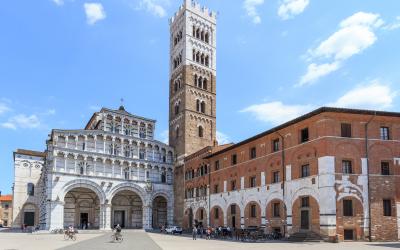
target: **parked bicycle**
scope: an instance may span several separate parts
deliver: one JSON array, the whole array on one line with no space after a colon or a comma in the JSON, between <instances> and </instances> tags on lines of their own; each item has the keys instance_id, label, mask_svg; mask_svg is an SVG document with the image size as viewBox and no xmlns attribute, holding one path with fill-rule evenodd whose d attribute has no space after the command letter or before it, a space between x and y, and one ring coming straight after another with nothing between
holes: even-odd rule
<instances>
[{"instance_id":1,"label":"parked bicycle","mask_svg":"<svg viewBox=\"0 0 400 250\"><path fill-rule=\"evenodd\" d=\"M114 232L111 236L111 242L116 242L120 243L123 242L123 238L122 234L118 232Z\"/></svg>"},{"instance_id":2,"label":"parked bicycle","mask_svg":"<svg viewBox=\"0 0 400 250\"><path fill-rule=\"evenodd\" d=\"M70 239L74 241L76 241L76 233L74 232L70 232L69 230L65 230L64 233L64 240L68 240Z\"/></svg>"}]
</instances>

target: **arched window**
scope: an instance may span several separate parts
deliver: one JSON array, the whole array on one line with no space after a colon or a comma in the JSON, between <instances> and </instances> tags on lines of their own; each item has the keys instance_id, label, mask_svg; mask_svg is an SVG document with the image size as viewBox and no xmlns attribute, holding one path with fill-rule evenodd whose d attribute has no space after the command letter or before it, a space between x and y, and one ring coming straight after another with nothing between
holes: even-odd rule
<instances>
[{"instance_id":1,"label":"arched window","mask_svg":"<svg viewBox=\"0 0 400 250\"><path fill-rule=\"evenodd\" d=\"M30 196L34 196L34 184L32 183L28 183L27 186L27 194Z\"/></svg>"},{"instance_id":2,"label":"arched window","mask_svg":"<svg viewBox=\"0 0 400 250\"><path fill-rule=\"evenodd\" d=\"M201 54L201 64L205 64L205 58L204 54Z\"/></svg>"},{"instance_id":3,"label":"arched window","mask_svg":"<svg viewBox=\"0 0 400 250\"><path fill-rule=\"evenodd\" d=\"M210 33L206 32L205 37L205 42L208 43L209 43L209 34Z\"/></svg>"},{"instance_id":4,"label":"arched window","mask_svg":"<svg viewBox=\"0 0 400 250\"><path fill-rule=\"evenodd\" d=\"M194 86L197 86L198 77L197 74L195 74L194 79Z\"/></svg>"},{"instance_id":5,"label":"arched window","mask_svg":"<svg viewBox=\"0 0 400 250\"><path fill-rule=\"evenodd\" d=\"M178 88L178 83L176 80L174 83L174 91L177 92Z\"/></svg>"},{"instance_id":6,"label":"arched window","mask_svg":"<svg viewBox=\"0 0 400 250\"><path fill-rule=\"evenodd\" d=\"M203 89L207 90L207 80L205 77L203 81L203 87L202 85Z\"/></svg>"},{"instance_id":7,"label":"arched window","mask_svg":"<svg viewBox=\"0 0 400 250\"><path fill-rule=\"evenodd\" d=\"M202 88L202 84L203 78L201 77L199 77L196 87Z\"/></svg>"},{"instance_id":8,"label":"arched window","mask_svg":"<svg viewBox=\"0 0 400 250\"><path fill-rule=\"evenodd\" d=\"M180 104L179 102L175 104L175 115L179 114Z\"/></svg>"},{"instance_id":9,"label":"arched window","mask_svg":"<svg viewBox=\"0 0 400 250\"><path fill-rule=\"evenodd\" d=\"M130 178L130 173L129 168L125 168L124 171L124 176L125 180L129 180Z\"/></svg>"},{"instance_id":10,"label":"arched window","mask_svg":"<svg viewBox=\"0 0 400 250\"><path fill-rule=\"evenodd\" d=\"M199 112L200 112L200 108L201 104L200 106L200 100L196 100L196 111Z\"/></svg>"},{"instance_id":11,"label":"arched window","mask_svg":"<svg viewBox=\"0 0 400 250\"><path fill-rule=\"evenodd\" d=\"M179 136L179 127L177 127L176 130L176 138L180 137Z\"/></svg>"},{"instance_id":12,"label":"arched window","mask_svg":"<svg viewBox=\"0 0 400 250\"><path fill-rule=\"evenodd\" d=\"M192 60L195 61L196 59L195 53L196 55L196 53L194 49L192 51Z\"/></svg>"},{"instance_id":13,"label":"arched window","mask_svg":"<svg viewBox=\"0 0 400 250\"><path fill-rule=\"evenodd\" d=\"M143 148L142 147L139 151L139 159L143 159L141 160L145 159L146 154L146 150Z\"/></svg>"},{"instance_id":14,"label":"arched window","mask_svg":"<svg viewBox=\"0 0 400 250\"><path fill-rule=\"evenodd\" d=\"M204 113L205 113L205 103L203 100L201 103L201 112Z\"/></svg>"},{"instance_id":15,"label":"arched window","mask_svg":"<svg viewBox=\"0 0 400 250\"><path fill-rule=\"evenodd\" d=\"M196 55L196 62L199 63L200 61L200 52L197 52Z\"/></svg>"},{"instance_id":16,"label":"arched window","mask_svg":"<svg viewBox=\"0 0 400 250\"><path fill-rule=\"evenodd\" d=\"M199 39L200 37L200 29L197 29L196 32L196 38Z\"/></svg>"},{"instance_id":17,"label":"arched window","mask_svg":"<svg viewBox=\"0 0 400 250\"><path fill-rule=\"evenodd\" d=\"M163 172L161 174L161 181L162 183L166 183L166 174L167 173Z\"/></svg>"},{"instance_id":18,"label":"arched window","mask_svg":"<svg viewBox=\"0 0 400 250\"><path fill-rule=\"evenodd\" d=\"M204 31L201 31L201 37L200 37L203 42L204 40Z\"/></svg>"},{"instance_id":19,"label":"arched window","mask_svg":"<svg viewBox=\"0 0 400 250\"><path fill-rule=\"evenodd\" d=\"M205 64L208 68L209 64L209 56L206 56L205 59Z\"/></svg>"},{"instance_id":20,"label":"arched window","mask_svg":"<svg viewBox=\"0 0 400 250\"><path fill-rule=\"evenodd\" d=\"M201 139L203 136L204 131L202 130L204 130L202 126L199 126L198 129L198 135Z\"/></svg>"},{"instance_id":21,"label":"arched window","mask_svg":"<svg viewBox=\"0 0 400 250\"><path fill-rule=\"evenodd\" d=\"M192 33L193 37L195 37L195 35L196 29L194 25L193 24L192 30L193 28Z\"/></svg>"}]
</instances>

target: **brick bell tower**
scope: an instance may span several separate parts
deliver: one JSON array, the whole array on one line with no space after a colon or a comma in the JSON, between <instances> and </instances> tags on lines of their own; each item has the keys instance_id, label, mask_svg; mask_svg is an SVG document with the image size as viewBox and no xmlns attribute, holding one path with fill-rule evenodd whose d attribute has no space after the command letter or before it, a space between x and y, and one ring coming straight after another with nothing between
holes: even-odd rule
<instances>
[{"instance_id":1,"label":"brick bell tower","mask_svg":"<svg viewBox=\"0 0 400 250\"><path fill-rule=\"evenodd\" d=\"M191 0L184 0L183 4L170 20L170 77L169 100L169 145L175 148L176 160L174 171L174 223L181 226L184 214L184 158L189 155L207 146L216 145L216 21L216 13L210 11L206 8Z\"/></svg>"}]
</instances>

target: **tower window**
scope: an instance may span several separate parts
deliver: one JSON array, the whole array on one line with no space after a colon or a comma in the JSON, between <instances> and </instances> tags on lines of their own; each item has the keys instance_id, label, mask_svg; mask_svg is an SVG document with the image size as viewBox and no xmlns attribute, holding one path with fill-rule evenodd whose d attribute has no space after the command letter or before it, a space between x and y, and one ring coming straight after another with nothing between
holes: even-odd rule
<instances>
[{"instance_id":1,"label":"tower window","mask_svg":"<svg viewBox=\"0 0 400 250\"><path fill-rule=\"evenodd\" d=\"M207 90L207 79L205 78L204 77L203 84L202 88L206 90Z\"/></svg>"},{"instance_id":2,"label":"tower window","mask_svg":"<svg viewBox=\"0 0 400 250\"><path fill-rule=\"evenodd\" d=\"M208 68L209 64L209 56L206 56L205 59L205 64Z\"/></svg>"},{"instance_id":3,"label":"tower window","mask_svg":"<svg viewBox=\"0 0 400 250\"><path fill-rule=\"evenodd\" d=\"M177 127L176 130L176 134L175 135L177 139L179 136L179 127Z\"/></svg>"},{"instance_id":4,"label":"tower window","mask_svg":"<svg viewBox=\"0 0 400 250\"><path fill-rule=\"evenodd\" d=\"M208 31L205 35L205 42L208 43L209 43L209 35Z\"/></svg>"},{"instance_id":5,"label":"tower window","mask_svg":"<svg viewBox=\"0 0 400 250\"><path fill-rule=\"evenodd\" d=\"M392 216L392 209L391 200L389 199L384 199L383 202L383 212L384 216Z\"/></svg>"},{"instance_id":6,"label":"tower window","mask_svg":"<svg viewBox=\"0 0 400 250\"><path fill-rule=\"evenodd\" d=\"M198 129L198 136L201 138L203 138L204 134L204 130L202 126L199 126Z\"/></svg>"},{"instance_id":7,"label":"tower window","mask_svg":"<svg viewBox=\"0 0 400 250\"><path fill-rule=\"evenodd\" d=\"M201 113L205 113L205 103L203 100L201 103Z\"/></svg>"},{"instance_id":8,"label":"tower window","mask_svg":"<svg viewBox=\"0 0 400 250\"><path fill-rule=\"evenodd\" d=\"M32 183L28 183L27 186L27 194L30 196L34 196L34 184Z\"/></svg>"},{"instance_id":9,"label":"tower window","mask_svg":"<svg viewBox=\"0 0 400 250\"><path fill-rule=\"evenodd\" d=\"M381 174L384 175L390 175L390 171L389 162L381 162Z\"/></svg>"}]
</instances>

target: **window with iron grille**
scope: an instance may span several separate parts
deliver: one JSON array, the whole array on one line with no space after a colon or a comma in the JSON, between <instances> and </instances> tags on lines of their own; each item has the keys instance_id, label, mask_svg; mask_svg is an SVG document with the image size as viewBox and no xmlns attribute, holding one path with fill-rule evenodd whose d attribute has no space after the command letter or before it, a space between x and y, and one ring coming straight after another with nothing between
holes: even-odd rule
<instances>
[{"instance_id":1,"label":"window with iron grille","mask_svg":"<svg viewBox=\"0 0 400 250\"><path fill-rule=\"evenodd\" d=\"M347 123L342 123L341 126L341 137L352 137L351 128L351 124Z\"/></svg>"},{"instance_id":2,"label":"window with iron grille","mask_svg":"<svg viewBox=\"0 0 400 250\"><path fill-rule=\"evenodd\" d=\"M352 200L343 200L343 216L353 216L353 205Z\"/></svg>"},{"instance_id":3,"label":"window with iron grille","mask_svg":"<svg viewBox=\"0 0 400 250\"><path fill-rule=\"evenodd\" d=\"M349 160L343 160L342 163L342 170L343 174L353 174L352 162Z\"/></svg>"}]
</instances>

